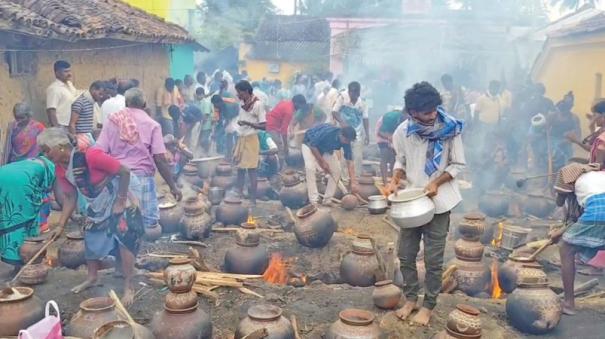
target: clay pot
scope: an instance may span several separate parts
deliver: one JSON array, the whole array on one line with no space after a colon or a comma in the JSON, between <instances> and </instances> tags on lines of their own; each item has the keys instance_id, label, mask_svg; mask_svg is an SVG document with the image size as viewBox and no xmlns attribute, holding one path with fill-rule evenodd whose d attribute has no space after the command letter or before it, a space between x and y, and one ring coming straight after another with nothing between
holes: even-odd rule
<instances>
[{"instance_id":1,"label":"clay pot","mask_svg":"<svg viewBox=\"0 0 605 339\"><path fill-rule=\"evenodd\" d=\"M181 177L184 183L188 183L190 185L199 187L203 185L203 181L198 175L197 165L191 163L187 163L183 168Z\"/></svg>"},{"instance_id":2,"label":"clay pot","mask_svg":"<svg viewBox=\"0 0 605 339\"><path fill-rule=\"evenodd\" d=\"M326 339L378 339L381 335L381 331L378 325L374 323L375 317L372 313L364 310L354 309L347 309L339 312L339 320L333 323L330 327L326 335Z\"/></svg>"},{"instance_id":3,"label":"clay pot","mask_svg":"<svg viewBox=\"0 0 605 339\"><path fill-rule=\"evenodd\" d=\"M247 220L248 216L248 210L242 204L241 199L232 197L226 197L223 201L219 206L216 211L216 220L226 225L239 225L243 223Z\"/></svg>"},{"instance_id":4,"label":"clay pot","mask_svg":"<svg viewBox=\"0 0 605 339\"><path fill-rule=\"evenodd\" d=\"M112 321L121 320L118 315L115 309L115 305L112 299L107 297L99 297L86 300L79 304L80 309L72 318L69 323L65 328L65 334L76 337L89 338L93 337L95 330L105 324Z\"/></svg>"},{"instance_id":5,"label":"clay pot","mask_svg":"<svg viewBox=\"0 0 605 339\"><path fill-rule=\"evenodd\" d=\"M481 328L480 311L472 306L462 304L458 304L455 309L451 312L449 314L447 322L447 329L450 333L463 335L466 338L481 338Z\"/></svg>"},{"instance_id":6,"label":"clay pot","mask_svg":"<svg viewBox=\"0 0 605 339\"><path fill-rule=\"evenodd\" d=\"M359 194L363 199L367 201L371 195L380 195L381 193L379 189L376 186L374 182L373 176L362 176L358 179L359 189Z\"/></svg>"},{"instance_id":7,"label":"clay pot","mask_svg":"<svg viewBox=\"0 0 605 339\"><path fill-rule=\"evenodd\" d=\"M215 169L215 173L217 176L221 176L225 177L228 176L232 176L233 172L233 166L228 162L222 162L217 165Z\"/></svg>"},{"instance_id":8,"label":"clay pot","mask_svg":"<svg viewBox=\"0 0 605 339\"><path fill-rule=\"evenodd\" d=\"M19 292L0 298L0 330L0 337L17 336L20 330L28 327L41 320L44 316L44 306L41 300L34 295L34 289L27 287L15 287L12 289Z\"/></svg>"},{"instance_id":9,"label":"clay pot","mask_svg":"<svg viewBox=\"0 0 605 339\"><path fill-rule=\"evenodd\" d=\"M239 230L236 235L236 247L230 249L226 252L224 260L224 268L226 272L240 274L263 274L268 266L269 259L269 255L267 250L264 246L260 246L260 236L257 231Z\"/></svg>"},{"instance_id":10,"label":"clay pot","mask_svg":"<svg viewBox=\"0 0 605 339\"><path fill-rule=\"evenodd\" d=\"M501 288L506 294L510 293L517 287L518 277L519 273L523 267L535 268L540 269L541 265L536 262L525 262L515 258L516 257L510 257L504 264L500 265L498 272L498 281Z\"/></svg>"},{"instance_id":11,"label":"clay pot","mask_svg":"<svg viewBox=\"0 0 605 339\"><path fill-rule=\"evenodd\" d=\"M208 198L212 205L218 205L222 201L225 196L225 189L224 189L220 187L211 187L209 191Z\"/></svg>"},{"instance_id":12,"label":"clay pot","mask_svg":"<svg viewBox=\"0 0 605 339\"><path fill-rule=\"evenodd\" d=\"M376 281L375 276L376 273L379 269L379 264L373 249L353 245L353 251L344 256L341 262L340 269L340 276L342 281L354 286L366 287L374 285Z\"/></svg>"},{"instance_id":13,"label":"clay pot","mask_svg":"<svg viewBox=\"0 0 605 339\"><path fill-rule=\"evenodd\" d=\"M62 266L64 266L68 268L75 269L82 265L86 263L85 256L85 249L84 236L79 232L71 232L66 235L67 239L59 248L58 253L58 259Z\"/></svg>"},{"instance_id":14,"label":"clay pot","mask_svg":"<svg viewBox=\"0 0 605 339\"><path fill-rule=\"evenodd\" d=\"M160 217L159 222L161 226L164 233L175 233L179 232L181 226L180 221L183 213L183 209L177 203L173 202L164 202L159 205Z\"/></svg>"},{"instance_id":15,"label":"clay pot","mask_svg":"<svg viewBox=\"0 0 605 339\"><path fill-rule=\"evenodd\" d=\"M166 295L165 302L166 307L177 310L188 309L197 305L198 303L198 297L196 291L190 291L182 293L176 293L170 292Z\"/></svg>"},{"instance_id":16,"label":"clay pot","mask_svg":"<svg viewBox=\"0 0 605 339\"><path fill-rule=\"evenodd\" d=\"M491 282L491 273L487 266L479 261L466 261L456 258L451 263L458 267L454 274L458 287L458 289L470 296L476 295L487 290Z\"/></svg>"},{"instance_id":17,"label":"clay pot","mask_svg":"<svg viewBox=\"0 0 605 339\"><path fill-rule=\"evenodd\" d=\"M257 198L259 198L268 197L269 193L272 189L271 184L267 178L258 178L257 181L257 190L256 194Z\"/></svg>"},{"instance_id":18,"label":"clay pot","mask_svg":"<svg viewBox=\"0 0 605 339\"><path fill-rule=\"evenodd\" d=\"M192 264L191 266L191 260L184 258L174 258L169 261L170 265L165 269L163 275L165 284L172 293L185 293L190 291L196 280L196 270Z\"/></svg>"},{"instance_id":19,"label":"clay pot","mask_svg":"<svg viewBox=\"0 0 605 339\"><path fill-rule=\"evenodd\" d=\"M554 329L559 323L561 316L561 306L559 298L548 286L548 282L544 273L539 270L533 269L524 269L519 274L519 279L517 288L507 296L506 303L506 313L511 324L520 331L531 334L544 334Z\"/></svg>"},{"instance_id":20,"label":"clay pot","mask_svg":"<svg viewBox=\"0 0 605 339\"><path fill-rule=\"evenodd\" d=\"M212 324L209 315L196 305L194 307L183 310L176 310L168 308L164 305L164 310L156 313L153 318L151 324L152 332L156 339L171 339L175 338L184 339L212 339Z\"/></svg>"},{"instance_id":21,"label":"clay pot","mask_svg":"<svg viewBox=\"0 0 605 339\"><path fill-rule=\"evenodd\" d=\"M501 192L492 191L487 193L480 197L479 203L479 207L482 212L491 217L499 217L504 216L508 214L509 202L509 197Z\"/></svg>"},{"instance_id":22,"label":"clay pot","mask_svg":"<svg viewBox=\"0 0 605 339\"><path fill-rule=\"evenodd\" d=\"M529 194L523 201L523 207L526 214L534 216L540 218L546 218L554 211L555 207L555 203L553 200L540 195Z\"/></svg>"},{"instance_id":23,"label":"clay pot","mask_svg":"<svg viewBox=\"0 0 605 339\"><path fill-rule=\"evenodd\" d=\"M476 212L472 212L465 215L463 220L459 223L458 228L458 232L465 240L475 241L480 239L484 232L486 227L486 222L485 217L482 213Z\"/></svg>"},{"instance_id":24,"label":"clay pot","mask_svg":"<svg viewBox=\"0 0 605 339\"><path fill-rule=\"evenodd\" d=\"M33 285L40 284L46 281L47 276L50 269L50 267L44 263L34 264L24 267L22 272L18 279L22 284L29 285Z\"/></svg>"},{"instance_id":25,"label":"clay pot","mask_svg":"<svg viewBox=\"0 0 605 339\"><path fill-rule=\"evenodd\" d=\"M181 235L186 238L194 240L207 238L210 234L211 231L212 219L210 215L202 211L195 215L186 213L183 217L182 222Z\"/></svg>"},{"instance_id":26,"label":"clay pot","mask_svg":"<svg viewBox=\"0 0 605 339\"><path fill-rule=\"evenodd\" d=\"M478 241L471 241L463 239L458 239L454 245L454 249L456 257L468 261L481 261L484 251L484 245Z\"/></svg>"},{"instance_id":27,"label":"clay pot","mask_svg":"<svg viewBox=\"0 0 605 339\"><path fill-rule=\"evenodd\" d=\"M264 328L267 332L266 338L277 339L294 339L295 335L294 330L290 321L283 317L281 308L271 305L264 304L250 307L247 313L249 315L240 322L235 333L235 339L241 339L256 331Z\"/></svg>"},{"instance_id":28,"label":"clay pot","mask_svg":"<svg viewBox=\"0 0 605 339\"><path fill-rule=\"evenodd\" d=\"M296 214L298 221L294 226L294 232L297 239L300 244L306 247L315 248L320 248L326 245L330 240L334 233L337 229L337 225L330 213L328 209L320 209L312 205L308 205L296 212Z\"/></svg>"},{"instance_id":29,"label":"clay pot","mask_svg":"<svg viewBox=\"0 0 605 339\"><path fill-rule=\"evenodd\" d=\"M352 210L356 208L359 204L358 198L355 195L351 194L346 194L341 200L341 207L346 210Z\"/></svg>"},{"instance_id":30,"label":"clay pot","mask_svg":"<svg viewBox=\"0 0 605 339\"><path fill-rule=\"evenodd\" d=\"M158 222L157 224L149 226L144 227L144 234L143 238L144 240L149 242L153 242L161 237L162 233L162 228Z\"/></svg>"},{"instance_id":31,"label":"clay pot","mask_svg":"<svg viewBox=\"0 0 605 339\"><path fill-rule=\"evenodd\" d=\"M199 214L199 212L208 212L210 208L211 204L207 200L205 196L201 195L195 195L197 196L190 197L184 200L182 204L183 204L183 209L184 213L195 214Z\"/></svg>"},{"instance_id":32,"label":"clay pot","mask_svg":"<svg viewBox=\"0 0 605 339\"><path fill-rule=\"evenodd\" d=\"M92 339L112 339L116 338L125 339L154 339L154 337L150 330L141 325L135 323L131 325L126 321L119 320L117 321L112 321L108 323L104 324L95 330Z\"/></svg>"},{"instance_id":33,"label":"clay pot","mask_svg":"<svg viewBox=\"0 0 605 339\"><path fill-rule=\"evenodd\" d=\"M285 158L286 163L289 167L296 168L301 168L301 170L304 166L304 159L302 153L300 149L292 148L290 148L288 154Z\"/></svg>"},{"instance_id":34,"label":"clay pot","mask_svg":"<svg viewBox=\"0 0 605 339\"><path fill-rule=\"evenodd\" d=\"M373 291L372 296L374 303L377 307L384 309L394 309L398 304L400 300L402 295L402 291L399 287L395 286L392 280L385 280L383 281L379 281L374 284L375 287Z\"/></svg>"},{"instance_id":35,"label":"clay pot","mask_svg":"<svg viewBox=\"0 0 605 339\"><path fill-rule=\"evenodd\" d=\"M280 175L282 180L283 185L293 185L299 182L300 182L297 172L293 170L289 169L283 171Z\"/></svg>"},{"instance_id":36,"label":"clay pot","mask_svg":"<svg viewBox=\"0 0 605 339\"><path fill-rule=\"evenodd\" d=\"M308 203L308 194L306 185L297 179L292 181L285 181L279 193L279 197L281 202L284 206L292 209L296 209L300 208L304 206Z\"/></svg>"},{"instance_id":37,"label":"clay pot","mask_svg":"<svg viewBox=\"0 0 605 339\"><path fill-rule=\"evenodd\" d=\"M218 187L222 188L226 190L232 187L236 184L237 177L233 176L222 176L217 175L213 176L210 183L211 187Z\"/></svg>"},{"instance_id":38,"label":"clay pot","mask_svg":"<svg viewBox=\"0 0 605 339\"><path fill-rule=\"evenodd\" d=\"M197 173L200 178L205 179L209 179L214 171L216 166L211 162L199 162L195 165L197 166Z\"/></svg>"},{"instance_id":39,"label":"clay pot","mask_svg":"<svg viewBox=\"0 0 605 339\"><path fill-rule=\"evenodd\" d=\"M19 254L22 261L25 263L29 262L40 249L44 246L46 238L40 236L38 237L30 237L25 239L19 250ZM40 263L44 258L46 253L46 249L35 261L34 263Z\"/></svg>"}]
</instances>

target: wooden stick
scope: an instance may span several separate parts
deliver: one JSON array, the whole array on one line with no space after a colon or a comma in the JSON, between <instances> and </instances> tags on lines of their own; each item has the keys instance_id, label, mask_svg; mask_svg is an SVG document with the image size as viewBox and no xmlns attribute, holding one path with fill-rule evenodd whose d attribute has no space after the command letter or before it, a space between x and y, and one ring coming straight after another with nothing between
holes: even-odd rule
<instances>
[{"instance_id":1,"label":"wooden stick","mask_svg":"<svg viewBox=\"0 0 605 339\"><path fill-rule=\"evenodd\" d=\"M245 287L241 287L237 289L244 294L255 296L261 299L265 297Z\"/></svg>"},{"instance_id":2,"label":"wooden stick","mask_svg":"<svg viewBox=\"0 0 605 339\"><path fill-rule=\"evenodd\" d=\"M297 224L297 220L294 215L292 211L289 207L285 207L286 210L291 220L295 225Z\"/></svg>"},{"instance_id":3,"label":"wooden stick","mask_svg":"<svg viewBox=\"0 0 605 339\"><path fill-rule=\"evenodd\" d=\"M598 278L594 278L582 284L578 285L574 288L574 296L577 296L588 291L593 288L599 285L599 281ZM559 296L563 296L565 294L560 292Z\"/></svg>"},{"instance_id":4,"label":"wooden stick","mask_svg":"<svg viewBox=\"0 0 605 339\"><path fill-rule=\"evenodd\" d=\"M297 321L297 320L295 316L296 315L292 315L290 319L293 329L295 337L295 339L301 339L299 332Z\"/></svg>"},{"instance_id":5,"label":"wooden stick","mask_svg":"<svg viewBox=\"0 0 605 339\"><path fill-rule=\"evenodd\" d=\"M268 332L266 328L263 328L256 330L249 334L241 338L244 339L260 339L265 338L268 336Z\"/></svg>"},{"instance_id":6,"label":"wooden stick","mask_svg":"<svg viewBox=\"0 0 605 339\"><path fill-rule=\"evenodd\" d=\"M114 301L115 305L116 308L126 317L127 321L134 331L134 328L136 323L131 316L124 306L122 304L120 300L113 289L109 291L109 295L112 300Z\"/></svg>"},{"instance_id":7,"label":"wooden stick","mask_svg":"<svg viewBox=\"0 0 605 339\"><path fill-rule=\"evenodd\" d=\"M191 159L190 162L193 163L205 162L210 161L224 159L224 156L220 155L222 156L207 157L203 158L199 158Z\"/></svg>"},{"instance_id":8,"label":"wooden stick","mask_svg":"<svg viewBox=\"0 0 605 339\"><path fill-rule=\"evenodd\" d=\"M219 297L217 293L210 291L210 290L200 286L196 285L194 285L191 290L206 297L208 297L212 299L216 302L217 301Z\"/></svg>"},{"instance_id":9,"label":"wooden stick","mask_svg":"<svg viewBox=\"0 0 605 339\"><path fill-rule=\"evenodd\" d=\"M237 232L235 231L242 230L242 228L230 227L218 227L212 229L213 232L222 233ZM284 231L279 229L268 229L258 228L255 230L259 232L272 233L284 233Z\"/></svg>"},{"instance_id":10,"label":"wooden stick","mask_svg":"<svg viewBox=\"0 0 605 339\"><path fill-rule=\"evenodd\" d=\"M185 254L178 254L180 255L174 254L175 255L169 254L161 254L149 253L144 255L158 258L186 258L189 256Z\"/></svg>"},{"instance_id":11,"label":"wooden stick","mask_svg":"<svg viewBox=\"0 0 605 339\"><path fill-rule=\"evenodd\" d=\"M258 279L262 278L262 275L255 275L237 274L218 272L199 272L199 271L196 273L198 277L212 278L216 278L216 277L240 280L254 279Z\"/></svg>"},{"instance_id":12,"label":"wooden stick","mask_svg":"<svg viewBox=\"0 0 605 339\"><path fill-rule=\"evenodd\" d=\"M52 243L58 238L59 234L55 233L54 233L52 237L49 240L29 261L24 265L10 282L11 283L15 282L20 276L26 267L28 266L38 258L49 246Z\"/></svg>"},{"instance_id":13,"label":"wooden stick","mask_svg":"<svg viewBox=\"0 0 605 339\"><path fill-rule=\"evenodd\" d=\"M238 282L237 280L233 279L214 278L210 278L196 277L196 284L200 284L212 286L217 285L221 286L234 287L242 287L244 286L242 282Z\"/></svg>"},{"instance_id":14,"label":"wooden stick","mask_svg":"<svg viewBox=\"0 0 605 339\"><path fill-rule=\"evenodd\" d=\"M187 241L177 240L173 240L172 243L177 244L184 244L189 245L198 246L206 248L208 247L208 245L204 243L197 241Z\"/></svg>"}]
</instances>

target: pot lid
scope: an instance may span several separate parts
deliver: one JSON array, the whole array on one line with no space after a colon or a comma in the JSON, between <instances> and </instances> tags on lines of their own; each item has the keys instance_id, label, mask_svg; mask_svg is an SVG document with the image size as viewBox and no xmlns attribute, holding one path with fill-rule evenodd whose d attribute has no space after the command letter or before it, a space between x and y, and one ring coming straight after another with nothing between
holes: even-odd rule
<instances>
[{"instance_id":1,"label":"pot lid","mask_svg":"<svg viewBox=\"0 0 605 339\"><path fill-rule=\"evenodd\" d=\"M236 234L236 244L246 247L253 247L259 245L260 241L260 233L257 231L253 230L241 229L243 230L238 230Z\"/></svg>"},{"instance_id":2,"label":"pot lid","mask_svg":"<svg viewBox=\"0 0 605 339\"><path fill-rule=\"evenodd\" d=\"M486 218L486 217L483 213L479 212L471 212L464 215L464 219L471 220L485 220Z\"/></svg>"},{"instance_id":3,"label":"pot lid","mask_svg":"<svg viewBox=\"0 0 605 339\"><path fill-rule=\"evenodd\" d=\"M464 304L457 304L455 308L464 313L475 316L479 316L480 315L480 311L476 308L472 306Z\"/></svg>"},{"instance_id":4,"label":"pot lid","mask_svg":"<svg viewBox=\"0 0 605 339\"><path fill-rule=\"evenodd\" d=\"M9 294L8 289L4 289L0 291L0 303L7 302L15 302L23 300L28 298L32 296L34 291L32 288L26 287L12 287L12 294Z\"/></svg>"},{"instance_id":5,"label":"pot lid","mask_svg":"<svg viewBox=\"0 0 605 339\"><path fill-rule=\"evenodd\" d=\"M518 285L531 286L538 285L542 286L543 285L548 285L548 281L546 273L540 269L532 267L523 266L518 273Z\"/></svg>"},{"instance_id":6,"label":"pot lid","mask_svg":"<svg viewBox=\"0 0 605 339\"><path fill-rule=\"evenodd\" d=\"M159 209L168 209L173 208L177 206L176 202L169 201L161 203L158 205Z\"/></svg>"},{"instance_id":7,"label":"pot lid","mask_svg":"<svg viewBox=\"0 0 605 339\"><path fill-rule=\"evenodd\" d=\"M295 215L299 218L305 218L313 214L318 210L316 206L312 204L308 204L310 205L305 206L297 211Z\"/></svg>"},{"instance_id":8,"label":"pot lid","mask_svg":"<svg viewBox=\"0 0 605 339\"><path fill-rule=\"evenodd\" d=\"M374 314L368 311L357 309L347 309L339 312L339 317L341 321L349 325L356 326L367 326L372 324L375 319Z\"/></svg>"},{"instance_id":9,"label":"pot lid","mask_svg":"<svg viewBox=\"0 0 605 339\"><path fill-rule=\"evenodd\" d=\"M177 314L191 313L197 310L199 306L199 300L195 305L189 308L181 309L173 309L166 306L166 304L164 304L164 308L168 313Z\"/></svg>"},{"instance_id":10,"label":"pot lid","mask_svg":"<svg viewBox=\"0 0 605 339\"><path fill-rule=\"evenodd\" d=\"M191 263L191 259L184 257L177 257L169 260L169 263L172 265L182 265L189 264Z\"/></svg>"},{"instance_id":11,"label":"pot lid","mask_svg":"<svg viewBox=\"0 0 605 339\"><path fill-rule=\"evenodd\" d=\"M272 321L280 318L282 314L282 309L276 306L267 304L261 304L259 305L255 305L249 308L247 313L249 317L255 320L266 321Z\"/></svg>"},{"instance_id":12,"label":"pot lid","mask_svg":"<svg viewBox=\"0 0 605 339\"><path fill-rule=\"evenodd\" d=\"M230 196L223 199L224 202L230 204L241 204L242 202L243 201L239 198L232 196Z\"/></svg>"},{"instance_id":13,"label":"pot lid","mask_svg":"<svg viewBox=\"0 0 605 339\"><path fill-rule=\"evenodd\" d=\"M400 190L397 194L389 194L388 200L394 203L399 203L411 201L419 199L425 197L426 195L423 188L413 188L409 189Z\"/></svg>"}]
</instances>

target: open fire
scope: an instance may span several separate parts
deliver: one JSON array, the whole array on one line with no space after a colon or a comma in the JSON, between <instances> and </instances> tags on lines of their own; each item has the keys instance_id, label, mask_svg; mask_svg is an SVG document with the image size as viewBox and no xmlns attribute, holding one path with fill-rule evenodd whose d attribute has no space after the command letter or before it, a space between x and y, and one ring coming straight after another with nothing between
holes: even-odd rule
<instances>
[{"instance_id":1,"label":"open fire","mask_svg":"<svg viewBox=\"0 0 605 339\"><path fill-rule=\"evenodd\" d=\"M283 256L279 253L274 253L271 257L268 267L263 275L263 279L268 282L273 284L284 285L288 282L288 267L287 263L283 258Z\"/></svg>"},{"instance_id":2,"label":"open fire","mask_svg":"<svg viewBox=\"0 0 605 339\"><path fill-rule=\"evenodd\" d=\"M256 219L251 215L249 215L246 221L246 222L248 225L256 227L257 226L256 221Z\"/></svg>"},{"instance_id":3,"label":"open fire","mask_svg":"<svg viewBox=\"0 0 605 339\"><path fill-rule=\"evenodd\" d=\"M491 267L491 275L492 285L491 298L494 299L501 299L502 297L502 290L500 286L499 287L498 270L498 260L494 257L493 260Z\"/></svg>"},{"instance_id":4,"label":"open fire","mask_svg":"<svg viewBox=\"0 0 605 339\"><path fill-rule=\"evenodd\" d=\"M502 243L503 235L504 224L501 222L499 222L497 231L492 241L491 245L496 248L500 248Z\"/></svg>"}]
</instances>

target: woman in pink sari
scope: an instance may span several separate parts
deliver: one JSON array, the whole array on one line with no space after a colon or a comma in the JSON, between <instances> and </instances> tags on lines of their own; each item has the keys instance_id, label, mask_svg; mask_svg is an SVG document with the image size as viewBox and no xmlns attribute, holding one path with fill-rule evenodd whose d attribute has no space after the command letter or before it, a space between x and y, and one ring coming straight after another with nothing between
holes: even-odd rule
<instances>
[{"instance_id":1,"label":"woman in pink sari","mask_svg":"<svg viewBox=\"0 0 605 339\"><path fill-rule=\"evenodd\" d=\"M45 128L43 124L33 119L31 109L29 105L25 103L17 103L13 109L13 113L15 120L9 127L9 136L7 140L5 156L5 163L9 163L32 158L38 156L39 150L36 140L37 137Z\"/></svg>"}]
</instances>

